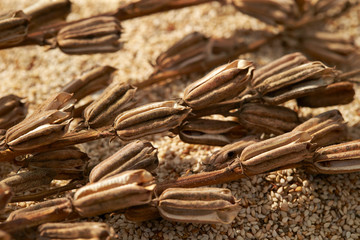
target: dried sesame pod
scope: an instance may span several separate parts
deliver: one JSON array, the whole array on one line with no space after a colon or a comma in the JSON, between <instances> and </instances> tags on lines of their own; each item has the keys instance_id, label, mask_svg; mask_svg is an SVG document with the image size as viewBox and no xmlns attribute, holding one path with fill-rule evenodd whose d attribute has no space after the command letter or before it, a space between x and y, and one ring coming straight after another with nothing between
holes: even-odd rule
<instances>
[{"instance_id":1,"label":"dried sesame pod","mask_svg":"<svg viewBox=\"0 0 360 240\"><path fill-rule=\"evenodd\" d=\"M32 123L28 121L25 122L30 124L27 126L22 125L21 128L14 128L18 126L17 124L12 128L10 128L11 132L8 131L6 135L6 143L9 148L16 151L29 151L45 145L47 145L56 141L64 135L67 131L69 121L64 122L59 124L45 123L40 125L36 124L42 122L40 121ZM63 113L59 111L55 111L55 113L59 113L60 117L64 117ZM44 111L44 115L40 116L40 119L35 120L42 120L43 116L48 114ZM49 115L44 118L48 118Z\"/></svg>"},{"instance_id":2,"label":"dried sesame pod","mask_svg":"<svg viewBox=\"0 0 360 240\"><path fill-rule=\"evenodd\" d=\"M312 163L308 170L315 173L328 174L334 174L345 173L356 172L360 171L360 140L356 140L335 145L326 146L316 150L316 154Z\"/></svg>"},{"instance_id":3,"label":"dried sesame pod","mask_svg":"<svg viewBox=\"0 0 360 240\"><path fill-rule=\"evenodd\" d=\"M85 72L78 78L71 81L64 86L61 91L64 92L73 94L72 98L79 100L90 94L107 87L112 80L113 73L118 69L108 65L106 66L99 66Z\"/></svg>"},{"instance_id":4,"label":"dried sesame pod","mask_svg":"<svg viewBox=\"0 0 360 240\"><path fill-rule=\"evenodd\" d=\"M295 22L300 16L299 11L296 4L294 0L284 0L280 1L276 0L231 0L231 4L232 3L236 9L246 14L254 17L269 24L273 25L280 24L288 26Z\"/></svg>"},{"instance_id":5,"label":"dried sesame pod","mask_svg":"<svg viewBox=\"0 0 360 240\"><path fill-rule=\"evenodd\" d=\"M9 202L14 194L11 188L6 183L2 182L0 182L0 214Z\"/></svg>"},{"instance_id":6,"label":"dried sesame pod","mask_svg":"<svg viewBox=\"0 0 360 240\"><path fill-rule=\"evenodd\" d=\"M154 170L158 165L157 149L153 147L151 143L143 141L138 140L128 144L122 148L114 154L108 158L104 160L92 169L89 178L90 183L97 182L106 178L108 178L117 174L128 170L139 169L144 169L148 171Z\"/></svg>"},{"instance_id":7,"label":"dried sesame pod","mask_svg":"<svg viewBox=\"0 0 360 240\"><path fill-rule=\"evenodd\" d=\"M157 208L157 207L150 204L145 204L147 205L142 205L131 207L125 210L125 211L124 215L127 220L135 222L140 222L152 220L156 219L161 217Z\"/></svg>"},{"instance_id":8,"label":"dried sesame pod","mask_svg":"<svg viewBox=\"0 0 360 240\"><path fill-rule=\"evenodd\" d=\"M73 109L75 101L72 97L73 94L64 92L60 92L54 94L38 106L38 107L33 113L31 116L35 116L36 117L39 113L50 110L60 110L64 112L71 112Z\"/></svg>"},{"instance_id":9,"label":"dried sesame pod","mask_svg":"<svg viewBox=\"0 0 360 240\"><path fill-rule=\"evenodd\" d=\"M234 98L240 94L247 86L252 77L252 73L254 68L251 62L243 60L236 60L228 64L223 65L215 69L199 80L191 84L185 89L183 98L186 104L195 109L201 109L216 103Z\"/></svg>"},{"instance_id":10,"label":"dried sesame pod","mask_svg":"<svg viewBox=\"0 0 360 240\"><path fill-rule=\"evenodd\" d=\"M296 131L298 132L291 132L256 143L250 145L243 150L238 161L235 161L234 164L240 164L244 170L245 174L249 173L251 175L258 174L274 170L278 168L297 163L313 157L312 146L310 142L312 137L306 132Z\"/></svg>"},{"instance_id":11,"label":"dried sesame pod","mask_svg":"<svg viewBox=\"0 0 360 240\"><path fill-rule=\"evenodd\" d=\"M319 147L326 146L331 144L338 143L346 139L347 135L347 127L343 118L341 114L338 110L330 110L311 118L293 129L293 131L305 131L309 133L312 137L311 143L315 143Z\"/></svg>"},{"instance_id":12,"label":"dried sesame pod","mask_svg":"<svg viewBox=\"0 0 360 240\"><path fill-rule=\"evenodd\" d=\"M313 108L330 106L347 104L353 101L355 93L354 86L353 88L353 83L344 81L346 82L337 82L329 85L324 88L319 89L313 93L304 97L298 98L296 100L298 105L304 107L309 107Z\"/></svg>"},{"instance_id":13,"label":"dried sesame pod","mask_svg":"<svg viewBox=\"0 0 360 240\"><path fill-rule=\"evenodd\" d=\"M71 200L67 198L55 198L57 199L48 200L43 202L37 203L31 206L17 210L11 213L10 214L6 221L0 224L0 229L11 232L17 231L21 229L27 228L50 222L63 221L73 212L72 207Z\"/></svg>"},{"instance_id":14,"label":"dried sesame pod","mask_svg":"<svg viewBox=\"0 0 360 240\"><path fill-rule=\"evenodd\" d=\"M221 169L226 167L230 165L238 158L239 158L243 150L248 146L259 141L259 139L255 136L247 136L231 144L226 145L212 155L208 161L202 164L206 165L206 171L211 171Z\"/></svg>"},{"instance_id":15,"label":"dried sesame pod","mask_svg":"<svg viewBox=\"0 0 360 240\"><path fill-rule=\"evenodd\" d=\"M230 143L246 135L247 131L239 123L232 121L227 121L208 119L192 119L182 124L179 128L179 135L180 139L184 142L196 144L212 145L217 146L222 146Z\"/></svg>"},{"instance_id":16,"label":"dried sesame pod","mask_svg":"<svg viewBox=\"0 0 360 240\"><path fill-rule=\"evenodd\" d=\"M162 80L195 72L205 72L236 58L242 52L246 52L246 46L243 39L238 37L224 38L209 38L198 32L194 32L187 35L159 56L156 60L155 70L147 80L137 84L137 87L143 88Z\"/></svg>"},{"instance_id":17,"label":"dried sesame pod","mask_svg":"<svg viewBox=\"0 0 360 240\"><path fill-rule=\"evenodd\" d=\"M267 133L279 135L290 131L297 126L299 122L298 117L296 112L288 108L281 106L276 106L254 103L249 103L244 105L238 111L234 113L238 120L243 126L249 130L252 130L259 133Z\"/></svg>"},{"instance_id":18,"label":"dried sesame pod","mask_svg":"<svg viewBox=\"0 0 360 240\"><path fill-rule=\"evenodd\" d=\"M16 45L16 44L20 43L26 38L28 31L28 27L29 21L27 16L21 11L17 11L17 12L10 13L2 16L0 16L0 48L4 48Z\"/></svg>"},{"instance_id":19,"label":"dried sesame pod","mask_svg":"<svg viewBox=\"0 0 360 240\"><path fill-rule=\"evenodd\" d=\"M135 102L134 96L137 89L128 84L122 83L114 83L105 89L105 90L99 97L99 98L92 103L84 110L84 114L85 122L89 127L93 128L97 128L112 124L117 115L135 105L136 101Z\"/></svg>"},{"instance_id":20,"label":"dried sesame pod","mask_svg":"<svg viewBox=\"0 0 360 240\"><path fill-rule=\"evenodd\" d=\"M25 172L20 173L6 178L1 181L0 183L4 183L10 187L14 193L23 192L21 191L32 189L41 186L45 185L49 185L56 175L56 171L49 169L36 169L38 170L33 170Z\"/></svg>"},{"instance_id":21,"label":"dried sesame pod","mask_svg":"<svg viewBox=\"0 0 360 240\"><path fill-rule=\"evenodd\" d=\"M71 2L68 0L41 0L31 5L23 10L26 15L30 18L29 32L33 32L38 29L44 26L52 24L56 22L63 21L70 12L71 6Z\"/></svg>"},{"instance_id":22,"label":"dried sesame pod","mask_svg":"<svg viewBox=\"0 0 360 240\"><path fill-rule=\"evenodd\" d=\"M169 188L164 191L158 199L158 209L162 217L171 221L191 223L207 223L212 224L216 223L229 224L234 220L240 210L236 200L228 189L214 188Z\"/></svg>"},{"instance_id":23,"label":"dried sesame pod","mask_svg":"<svg viewBox=\"0 0 360 240\"><path fill-rule=\"evenodd\" d=\"M274 95L274 91L278 91L294 84L308 80L312 80L320 78L330 81L335 78L335 73L333 69L327 67L320 62L310 62L289 69L279 73L271 76L264 80L262 82L255 86L255 89L263 96L270 94Z\"/></svg>"},{"instance_id":24,"label":"dried sesame pod","mask_svg":"<svg viewBox=\"0 0 360 240\"><path fill-rule=\"evenodd\" d=\"M74 196L73 204L76 210L81 216L86 217L94 216L138 205L146 204L150 202L155 184L152 184L153 180L153 176L145 170L130 170L105 179L85 186L77 190Z\"/></svg>"},{"instance_id":25,"label":"dried sesame pod","mask_svg":"<svg viewBox=\"0 0 360 240\"><path fill-rule=\"evenodd\" d=\"M165 101L161 102L152 103L135 108L122 113L115 119L114 123L114 127L119 138L126 141L136 139L144 136L167 131L178 127L181 123L187 116L190 113L191 109L187 107L182 106L175 101Z\"/></svg>"},{"instance_id":26,"label":"dried sesame pod","mask_svg":"<svg viewBox=\"0 0 360 240\"><path fill-rule=\"evenodd\" d=\"M87 154L81 151L76 147L72 146L64 149L55 150L46 152L36 153L26 158L24 165L30 169L53 169L56 173L55 179L77 179L82 178L85 166L89 158Z\"/></svg>"},{"instance_id":27,"label":"dried sesame pod","mask_svg":"<svg viewBox=\"0 0 360 240\"><path fill-rule=\"evenodd\" d=\"M76 223L73 222L69 223L47 223L43 224L38 227L39 237L38 235L38 240L55 240L68 239L95 240L108 240L115 239L115 232L113 228L106 223L94 222L80 222Z\"/></svg>"},{"instance_id":28,"label":"dried sesame pod","mask_svg":"<svg viewBox=\"0 0 360 240\"><path fill-rule=\"evenodd\" d=\"M269 63L261 67L254 70L253 80L252 78L251 83L251 84L254 88L264 81L266 79L274 75L285 71L305 63L309 61L307 59L302 53L298 52L288 54Z\"/></svg>"},{"instance_id":29,"label":"dried sesame pod","mask_svg":"<svg viewBox=\"0 0 360 240\"><path fill-rule=\"evenodd\" d=\"M119 21L115 17L109 16L98 16L89 18L79 22L74 23L65 27L60 30L57 36L57 43L60 49L64 52L68 54L86 54L93 53L114 52L119 50L122 45L119 39L120 39L122 28Z\"/></svg>"},{"instance_id":30,"label":"dried sesame pod","mask_svg":"<svg viewBox=\"0 0 360 240\"><path fill-rule=\"evenodd\" d=\"M8 95L0 98L0 129L7 129L13 126L21 121L26 117L27 111L27 105L22 102L22 98L12 94Z\"/></svg>"},{"instance_id":31,"label":"dried sesame pod","mask_svg":"<svg viewBox=\"0 0 360 240\"><path fill-rule=\"evenodd\" d=\"M341 33L327 32L312 31L302 32L300 36L297 37L302 40L300 40L300 46L305 53L311 56L316 59L320 60L332 65L347 64L351 64L351 56L355 54L359 51L354 43L354 39L351 38L345 34Z\"/></svg>"}]
</instances>

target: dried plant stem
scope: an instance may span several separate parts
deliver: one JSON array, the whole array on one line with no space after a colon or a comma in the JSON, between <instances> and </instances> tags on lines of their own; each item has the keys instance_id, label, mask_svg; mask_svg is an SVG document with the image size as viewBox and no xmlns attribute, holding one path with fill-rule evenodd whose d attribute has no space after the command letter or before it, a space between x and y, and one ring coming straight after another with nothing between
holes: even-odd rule
<instances>
[{"instance_id":1,"label":"dried plant stem","mask_svg":"<svg viewBox=\"0 0 360 240\"><path fill-rule=\"evenodd\" d=\"M87 182L84 180L80 180L82 181L76 181L68 183L67 185L58 187L44 191L39 193L26 195L24 196L16 196L11 199L11 202L15 202L32 201L38 201L42 200L47 197L57 194L63 193L63 192L77 188L85 184Z\"/></svg>"},{"instance_id":2,"label":"dried plant stem","mask_svg":"<svg viewBox=\"0 0 360 240\"><path fill-rule=\"evenodd\" d=\"M242 172L241 166L237 165L232 165L229 167L218 170L209 172L204 172L188 176L181 177L173 181L166 181L159 183L155 189L155 194L159 195L168 188L183 187L187 188L204 186L225 183L233 181L238 180L247 176Z\"/></svg>"}]
</instances>

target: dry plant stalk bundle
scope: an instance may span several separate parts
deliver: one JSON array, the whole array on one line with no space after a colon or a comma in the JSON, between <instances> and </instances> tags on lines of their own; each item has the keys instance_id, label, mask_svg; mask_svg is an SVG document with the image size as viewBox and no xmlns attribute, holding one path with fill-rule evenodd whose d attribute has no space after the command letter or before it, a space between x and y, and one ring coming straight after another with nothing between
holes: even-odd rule
<instances>
[{"instance_id":1,"label":"dry plant stalk bundle","mask_svg":"<svg viewBox=\"0 0 360 240\"><path fill-rule=\"evenodd\" d=\"M228 189L198 187L229 182L246 177L300 166L311 173L336 174L360 171L359 140L348 141L347 126L340 112L332 109L302 122L295 110L279 105L294 99L300 107L314 107L330 106L350 103L354 98L353 77L359 74L359 70L344 72L318 61L310 61L300 52L291 53L259 68L251 61L236 59L239 54L252 51L276 38L292 39L301 44L299 49L317 58L345 64L351 59L355 59L359 51L351 40L319 31L309 31L311 23L341 15L347 8L329 1L312 5L307 1L264 1L230 0L239 10L280 28L278 33L247 43L236 35L226 39L209 38L197 32L189 34L157 58L154 71L148 79L135 86L124 83L111 83L115 68L110 66L97 66L65 85L60 92L50 97L27 117L27 105L19 96L9 95L0 98L0 162L9 162L29 170L6 178L0 181L0 211L11 201L41 200L65 191L77 189L65 197L45 200L27 208L14 211L0 225L0 230L11 233L38 225L38 239L92 238L111 239L115 236L110 226L98 223L58 223L120 211L130 220L139 222L161 217L170 221L197 223L232 223L240 209L239 202ZM69 54L85 54L118 51L121 47L121 20L207 2L203 0L184 0L156 2L149 0L139 1L120 8L115 12L67 23L59 22L70 12L70 1L63 0L52 4L40 4L0 19L0 48L33 44L49 44ZM205 162L206 171L166 182L157 182L152 173L159 164L158 151L150 142L138 140L146 136L166 132L177 133L182 141L194 144L224 146ZM160 81L195 72L204 72L216 68L184 89L183 98L140 105L136 94L144 88ZM74 145L108 137L116 137L127 144L96 166L91 166L89 156ZM49 184L55 179L70 180L69 184L26 196L21 194L26 190ZM55 26L41 26L44 19L54 20ZM213 119L213 115L221 115L230 119ZM339 10L330 14L332 8ZM48 15L55 10L55 16Z\"/></svg>"}]
</instances>

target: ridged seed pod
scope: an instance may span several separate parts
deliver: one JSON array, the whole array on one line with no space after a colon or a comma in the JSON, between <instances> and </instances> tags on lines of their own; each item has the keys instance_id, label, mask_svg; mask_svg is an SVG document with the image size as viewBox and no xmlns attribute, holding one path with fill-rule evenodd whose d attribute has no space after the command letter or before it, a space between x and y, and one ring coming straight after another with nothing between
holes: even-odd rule
<instances>
[{"instance_id":1,"label":"ridged seed pod","mask_svg":"<svg viewBox=\"0 0 360 240\"><path fill-rule=\"evenodd\" d=\"M158 202L158 209L162 217L171 221L191 223L199 223L216 224L214 223L230 224L237 215L240 209L235 198L228 189L216 188L170 188L165 190L157 200Z\"/></svg>"},{"instance_id":2,"label":"ridged seed pod","mask_svg":"<svg viewBox=\"0 0 360 240\"><path fill-rule=\"evenodd\" d=\"M57 36L57 43L60 49L64 52L68 54L84 54L95 53L114 52L119 50L122 45L120 41L120 37L122 32L122 28L119 21L115 17L111 16L97 16L66 26L60 30Z\"/></svg>"},{"instance_id":3,"label":"ridged seed pod","mask_svg":"<svg viewBox=\"0 0 360 240\"><path fill-rule=\"evenodd\" d=\"M29 21L27 16L21 11L17 11L17 12L8 13L8 14L1 16L0 17L0 48L4 48L15 45L22 42L26 37L28 32L28 27Z\"/></svg>"},{"instance_id":4,"label":"ridged seed pod","mask_svg":"<svg viewBox=\"0 0 360 240\"><path fill-rule=\"evenodd\" d=\"M150 202L155 184L152 184L153 180L153 176L145 170L130 170L100 181L85 186L77 190L74 196L73 204L76 211L83 217L89 217L111 212L133 206L146 204Z\"/></svg>"},{"instance_id":5,"label":"ridged seed pod","mask_svg":"<svg viewBox=\"0 0 360 240\"><path fill-rule=\"evenodd\" d=\"M296 112L288 108L281 106L275 106L263 104L253 103L249 103L244 105L236 112L232 115L236 116L241 125L250 131L253 131L259 133L266 133L279 135L290 131L297 126L299 122L298 117Z\"/></svg>"},{"instance_id":6,"label":"ridged seed pod","mask_svg":"<svg viewBox=\"0 0 360 240\"><path fill-rule=\"evenodd\" d=\"M13 126L21 121L26 117L27 111L27 105L22 102L22 98L12 94L8 95L0 98L0 129L7 129Z\"/></svg>"},{"instance_id":7,"label":"ridged seed pod","mask_svg":"<svg viewBox=\"0 0 360 240\"><path fill-rule=\"evenodd\" d=\"M108 125L112 124L117 115L135 105L136 101L133 98L137 89L128 84L120 83L115 83L107 87L104 92L100 95L98 99L91 104L84 110L84 114L85 122L89 127L93 128L97 128Z\"/></svg>"},{"instance_id":8,"label":"ridged seed pod","mask_svg":"<svg viewBox=\"0 0 360 240\"><path fill-rule=\"evenodd\" d=\"M240 94L247 86L251 79L254 68L251 62L243 60L236 60L228 64L223 65L215 69L199 80L191 84L185 89L183 98L186 104L195 109L201 109L216 103L234 98Z\"/></svg>"},{"instance_id":9,"label":"ridged seed pod","mask_svg":"<svg viewBox=\"0 0 360 240\"><path fill-rule=\"evenodd\" d=\"M87 240L85 239L92 240L108 240L115 239L115 232L113 228L106 223L94 222L73 222L71 223L47 223L43 224L38 227L39 236L38 240L49 240L76 239Z\"/></svg>"},{"instance_id":10,"label":"ridged seed pod","mask_svg":"<svg viewBox=\"0 0 360 240\"><path fill-rule=\"evenodd\" d=\"M90 174L89 179L90 183L97 182L104 179L115 175L128 170L140 169L144 169L148 171L154 170L158 165L157 149L153 147L151 143L143 141L138 140L128 144L122 148L114 154L101 162L96 166L92 170Z\"/></svg>"},{"instance_id":11,"label":"ridged seed pod","mask_svg":"<svg viewBox=\"0 0 360 240\"><path fill-rule=\"evenodd\" d=\"M218 146L222 146L230 143L246 135L247 131L243 126L236 122L232 121L227 121L208 119L192 119L182 124L179 128L179 135L180 139L184 142L195 144L211 145Z\"/></svg>"},{"instance_id":12,"label":"ridged seed pod","mask_svg":"<svg viewBox=\"0 0 360 240\"><path fill-rule=\"evenodd\" d=\"M291 132L253 144L246 147L242 152L239 160L234 162L233 164L240 164L245 174L249 173L250 175L264 173L282 167L289 165L298 163L313 157L313 150L310 142L312 137L306 132L296 131L298 132Z\"/></svg>"},{"instance_id":13,"label":"ridged seed pod","mask_svg":"<svg viewBox=\"0 0 360 240\"><path fill-rule=\"evenodd\" d=\"M137 139L141 137L157 133L165 132L172 129L178 127L187 116L190 113L191 109L183 106L179 104L175 101L166 101L160 102L152 103L132 109L122 113L115 119L114 123L114 127L119 138L126 141Z\"/></svg>"}]
</instances>

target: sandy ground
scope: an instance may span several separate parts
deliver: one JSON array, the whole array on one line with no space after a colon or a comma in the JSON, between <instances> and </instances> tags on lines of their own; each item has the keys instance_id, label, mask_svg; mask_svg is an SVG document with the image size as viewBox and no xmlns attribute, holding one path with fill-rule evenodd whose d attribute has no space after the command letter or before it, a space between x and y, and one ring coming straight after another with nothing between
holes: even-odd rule
<instances>
[{"instance_id":1,"label":"sandy ground","mask_svg":"<svg viewBox=\"0 0 360 240\"><path fill-rule=\"evenodd\" d=\"M90 220L110 223L117 232L119 239L341 239L360 239L360 177L358 173L329 176L308 174L301 169L291 169L257 176L220 186L230 188L236 197L241 199L242 209L234 222L230 225L181 224L162 220L156 220L138 224L129 222L120 214L107 214ZM228 37L237 29L248 29L261 30L267 26L255 19L238 12L231 6L222 6L218 3L209 3L201 5L140 18L123 22L124 33L122 38L125 42L124 48L116 53L69 56L56 49L51 50L38 46L31 46L4 50L0 50L0 96L11 93L24 97L32 109L51 94L57 92L66 83L96 65L110 65L118 68L114 81L134 83L144 80L150 75L153 69L151 65L159 54L185 35L194 31L199 31L209 36ZM201 162L205 160L219 148L187 144L180 141L178 137L170 137L165 134L148 137L159 150L160 165L156 172L158 180L177 177L190 170L196 173L202 170ZM186 85L202 76L197 73L177 79L170 83L151 87L137 94L143 95L143 103L180 98ZM115 0L73 0L73 10L67 19L72 20L97 14L114 9L125 1ZM360 7L358 6L342 17L328 23L328 29L357 37L359 42L360 30ZM240 58L251 60L261 65L295 50L283 47L283 42L279 40L274 42L254 53L240 56ZM116 140L111 142L107 139L90 143L83 146L94 161L101 161L116 151L122 144ZM355 139L360 137L358 126L360 118L358 114L360 109L358 99L359 89L356 85L356 100L350 104L338 107L348 124L351 138ZM4 12L15 9L21 9L36 1L1 0L0 9ZM300 109L300 115L317 114L336 107L316 109ZM12 168L4 164L0 167L3 178ZM19 207L25 207L26 203L21 203Z\"/></svg>"}]
</instances>

